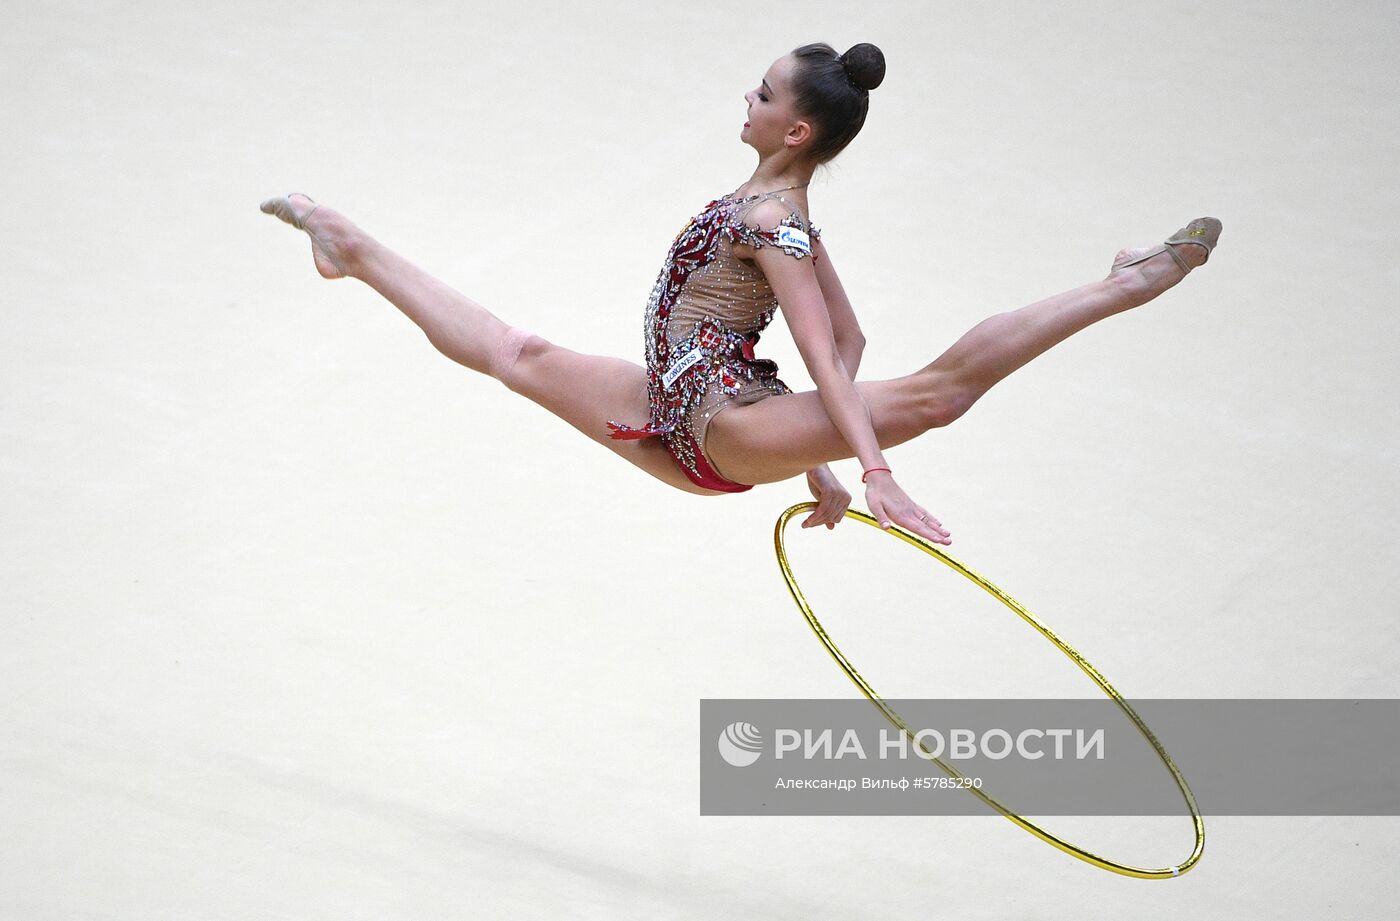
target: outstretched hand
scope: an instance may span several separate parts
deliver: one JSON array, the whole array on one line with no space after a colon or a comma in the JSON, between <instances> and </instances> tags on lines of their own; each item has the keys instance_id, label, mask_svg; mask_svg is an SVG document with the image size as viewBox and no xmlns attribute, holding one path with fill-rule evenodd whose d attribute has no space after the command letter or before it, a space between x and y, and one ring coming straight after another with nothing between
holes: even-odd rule
<instances>
[{"instance_id":1,"label":"outstretched hand","mask_svg":"<svg viewBox=\"0 0 1400 921\"><path fill-rule=\"evenodd\" d=\"M912 501L887 471L878 471L868 475L866 498L870 513L883 529L887 529L893 523L912 533L936 543L951 544L950 532L921 506Z\"/></svg>"},{"instance_id":2,"label":"outstretched hand","mask_svg":"<svg viewBox=\"0 0 1400 921\"><path fill-rule=\"evenodd\" d=\"M830 531L836 524L843 520L852 497L826 465L808 471L807 480L812 496L818 500L818 506L809 517L802 522L802 528L819 526L824 523Z\"/></svg>"}]
</instances>

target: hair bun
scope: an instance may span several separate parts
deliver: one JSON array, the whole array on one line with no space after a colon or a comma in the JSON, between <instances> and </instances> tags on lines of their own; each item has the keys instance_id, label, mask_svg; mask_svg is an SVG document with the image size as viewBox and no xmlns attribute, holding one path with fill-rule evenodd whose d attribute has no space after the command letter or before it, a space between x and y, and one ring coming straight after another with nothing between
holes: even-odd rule
<instances>
[{"instance_id":1,"label":"hair bun","mask_svg":"<svg viewBox=\"0 0 1400 921\"><path fill-rule=\"evenodd\" d=\"M877 46L869 43L859 43L847 50L840 58L842 64L851 81L859 88L866 91L875 89L882 83L885 73L885 62L883 54Z\"/></svg>"}]
</instances>

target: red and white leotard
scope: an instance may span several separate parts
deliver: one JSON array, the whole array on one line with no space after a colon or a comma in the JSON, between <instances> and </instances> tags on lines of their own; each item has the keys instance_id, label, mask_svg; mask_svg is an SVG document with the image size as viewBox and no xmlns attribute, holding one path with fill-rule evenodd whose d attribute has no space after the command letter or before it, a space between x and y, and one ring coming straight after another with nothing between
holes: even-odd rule
<instances>
[{"instance_id":1,"label":"red and white leotard","mask_svg":"<svg viewBox=\"0 0 1400 921\"><path fill-rule=\"evenodd\" d=\"M658 436L682 470L696 485L727 492L747 491L753 486L731 482L717 473L704 451L705 432L714 415L732 403L744 404L793 391L778 377L774 361L756 358L752 349L776 312L778 303L761 269L736 257L731 244L742 243L752 247L775 246L795 258L816 257L813 248L821 233L802 213L774 191L740 198L726 193L688 221L675 239L653 287L643 319L651 419L639 428L608 420L612 439L636 439ZM744 224L744 215L762 199L776 198L789 207L789 214L770 231Z\"/></svg>"}]
</instances>

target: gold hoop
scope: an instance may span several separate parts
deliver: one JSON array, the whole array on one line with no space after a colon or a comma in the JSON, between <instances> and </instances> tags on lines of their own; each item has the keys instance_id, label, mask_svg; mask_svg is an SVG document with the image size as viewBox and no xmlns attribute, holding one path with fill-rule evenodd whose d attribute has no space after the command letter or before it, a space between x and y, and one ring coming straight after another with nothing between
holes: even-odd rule
<instances>
[{"instance_id":1,"label":"gold hoop","mask_svg":"<svg viewBox=\"0 0 1400 921\"><path fill-rule=\"evenodd\" d=\"M1008 809L993 797L970 785L965 788L999 813L1030 833L1065 852L1092 865L1127 876L1149 879L1174 878L1194 867L1204 851L1204 825L1195 800L1184 778L1162 745L1137 714L1099 672L1072 647L1010 597L986 579L923 538L892 524L889 533L929 554L963 575L995 597L1057 646L1113 700L1154 748L1180 788L1193 820L1195 843L1190 856L1179 865L1163 868L1144 868L1119 863L1099 856L1064 840ZM898 728L918 744L927 756L953 778L964 779L958 771L928 750L904 721L867 683L829 637L813 613L795 580L786 554L783 536L786 525L794 516L817 508L817 503L808 501L794 505L781 514L775 526L775 546L779 565L790 592L813 630L831 655L867 698ZM886 532L871 515L849 508L844 515Z\"/></svg>"}]
</instances>

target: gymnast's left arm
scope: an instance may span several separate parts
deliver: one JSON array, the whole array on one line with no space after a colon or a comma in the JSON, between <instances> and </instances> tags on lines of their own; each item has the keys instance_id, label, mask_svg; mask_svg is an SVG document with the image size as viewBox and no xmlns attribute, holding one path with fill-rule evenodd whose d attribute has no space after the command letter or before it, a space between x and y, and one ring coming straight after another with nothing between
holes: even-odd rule
<instances>
[{"instance_id":1,"label":"gymnast's left arm","mask_svg":"<svg viewBox=\"0 0 1400 921\"><path fill-rule=\"evenodd\" d=\"M813 245L813 266L830 319L836 349L854 382L866 341L852 306L839 278L823 241L818 236Z\"/></svg>"}]
</instances>

